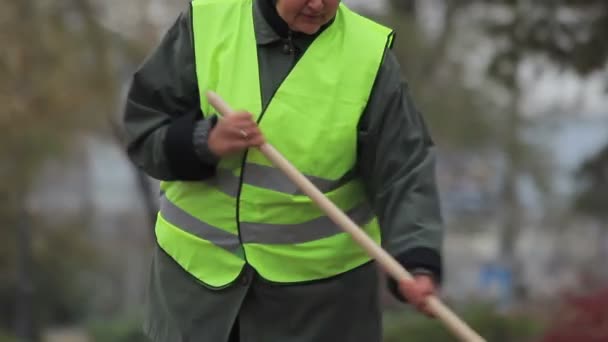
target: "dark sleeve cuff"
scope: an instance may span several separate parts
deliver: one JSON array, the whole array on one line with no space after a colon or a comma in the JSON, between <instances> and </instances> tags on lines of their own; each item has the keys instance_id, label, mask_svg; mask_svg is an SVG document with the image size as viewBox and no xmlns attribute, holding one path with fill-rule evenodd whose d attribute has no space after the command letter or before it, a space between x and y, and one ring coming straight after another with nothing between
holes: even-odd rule
<instances>
[{"instance_id":1,"label":"dark sleeve cuff","mask_svg":"<svg viewBox=\"0 0 608 342\"><path fill-rule=\"evenodd\" d=\"M442 279L442 265L441 256L434 250L429 248L419 247L420 248L415 248L396 256L396 260L407 270L413 275L420 274L430 274L433 278L436 284L440 286ZM391 293L398 299L403 302L407 300L400 294L397 282L392 278L388 278L388 287ZM417 272L417 270L421 270L421 272Z\"/></svg>"},{"instance_id":2,"label":"dark sleeve cuff","mask_svg":"<svg viewBox=\"0 0 608 342\"><path fill-rule=\"evenodd\" d=\"M215 175L215 166L203 162L198 156L195 150L193 139L194 130L197 122L203 118L200 109L173 120L166 133L164 147L170 170L175 179L186 181L194 181L206 179Z\"/></svg>"},{"instance_id":3,"label":"dark sleeve cuff","mask_svg":"<svg viewBox=\"0 0 608 342\"><path fill-rule=\"evenodd\" d=\"M198 158L200 160L208 165L217 166L220 160L210 149L208 144L209 136L212 130L217 122L217 116L211 116L211 117L197 122L194 129L193 136L193 142L195 151Z\"/></svg>"}]
</instances>

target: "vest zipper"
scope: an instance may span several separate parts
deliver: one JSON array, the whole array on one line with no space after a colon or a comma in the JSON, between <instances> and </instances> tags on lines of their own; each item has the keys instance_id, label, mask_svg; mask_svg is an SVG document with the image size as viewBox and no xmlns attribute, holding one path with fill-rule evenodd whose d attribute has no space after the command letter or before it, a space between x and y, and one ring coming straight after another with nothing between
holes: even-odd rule
<instances>
[{"instance_id":1,"label":"vest zipper","mask_svg":"<svg viewBox=\"0 0 608 342\"><path fill-rule=\"evenodd\" d=\"M242 239L240 222L241 224L240 215L240 207L241 195L243 187L246 163L249 151L249 148L244 152L241 164L241 172L240 172L238 188L236 199L236 218L238 239L243 251L243 257L247 265L248 263L247 258ZM258 118L256 122L259 125L262 119L276 92L280 86L280 84L273 94L268 102L267 106L263 109Z\"/></svg>"},{"instance_id":2,"label":"vest zipper","mask_svg":"<svg viewBox=\"0 0 608 342\"><path fill-rule=\"evenodd\" d=\"M247 258L242 239L240 221L240 199L244 181L245 167L249 150L246 150L242 158L241 169L236 200L236 218L238 239L243 251L243 257L246 264L248 264ZM286 54L294 55L293 65L283 81L279 85L270 98L266 106L262 111L256 122L259 125L268 107L272 101L278 90L287 77L291 74L297 63L297 57L295 53L295 46L293 42L293 31L289 30L288 33L286 45L284 45L283 50Z\"/></svg>"},{"instance_id":3,"label":"vest zipper","mask_svg":"<svg viewBox=\"0 0 608 342\"><path fill-rule=\"evenodd\" d=\"M237 233L240 245L242 249L243 255L244 260L246 265L248 264L247 258L243 242L241 233L240 218L240 199L242 191L244 179L245 167L248 154L248 150L246 150L243 156L241 164L241 172L240 172L238 188L236 199L236 213Z\"/></svg>"},{"instance_id":4,"label":"vest zipper","mask_svg":"<svg viewBox=\"0 0 608 342\"><path fill-rule=\"evenodd\" d=\"M289 30L287 36L287 40L284 46L283 47L283 51L285 54L294 55L295 55L295 46L293 42L293 31Z\"/></svg>"}]
</instances>

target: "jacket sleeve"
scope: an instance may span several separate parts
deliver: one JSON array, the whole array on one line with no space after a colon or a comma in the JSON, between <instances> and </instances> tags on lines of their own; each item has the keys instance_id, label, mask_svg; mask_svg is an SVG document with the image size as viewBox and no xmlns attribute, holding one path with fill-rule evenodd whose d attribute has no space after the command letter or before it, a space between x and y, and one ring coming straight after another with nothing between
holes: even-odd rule
<instances>
[{"instance_id":1,"label":"jacket sleeve","mask_svg":"<svg viewBox=\"0 0 608 342\"><path fill-rule=\"evenodd\" d=\"M213 176L217 159L212 156L206 146L206 141L213 119L206 123L200 109L200 102L195 70L194 54L192 41L191 10L188 9L181 14L156 48L133 75L126 103L123 121L127 139L127 151L130 158L136 165L151 177L161 180L181 180L188 181L204 179Z\"/></svg>"},{"instance_id":2,"label":"jacket sleeve","mask_svg":"<svg viewBox=\"0 0 608 342\"><path fill-rule=\"evenodd\" d=\"M435 148L422 116L416 109L406 84L402 81L400 67L393 52L388 50L377 77L368 105L359 125L358 152L358 171L365 184L368 195L378 218L382 231L383 247L410 271L430 272L439 283L442 275L441 248L443 233L443 225L435 176Z\"/></svg>"}]
</instances>

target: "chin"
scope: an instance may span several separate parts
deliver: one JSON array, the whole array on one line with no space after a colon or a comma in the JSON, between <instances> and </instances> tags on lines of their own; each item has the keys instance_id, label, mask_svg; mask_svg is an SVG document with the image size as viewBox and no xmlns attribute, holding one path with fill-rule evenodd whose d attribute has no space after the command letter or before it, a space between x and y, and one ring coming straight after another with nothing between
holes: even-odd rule
<instances>
[{"instance_id":1,"label":"chin","mask_svg":"<svg viewBox=\"0 0 608 342\"><path fill-rule=\"evenodd\" d=\"M297 28L297 31L308 35L312 35L318 32L319 31L321 26L317 25L301 25L301 26Z\"/></svg>"}]
</instances>

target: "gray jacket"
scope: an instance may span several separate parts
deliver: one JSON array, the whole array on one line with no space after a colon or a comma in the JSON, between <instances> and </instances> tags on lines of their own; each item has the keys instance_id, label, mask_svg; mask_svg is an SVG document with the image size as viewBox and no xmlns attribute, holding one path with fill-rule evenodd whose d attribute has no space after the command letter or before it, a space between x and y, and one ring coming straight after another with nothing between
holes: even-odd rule
<instances>
[{"instance_id":1,"label":"gray jacket","mask_svg":"<svg viewBox=\"0 0 608 342\"><path fill-rule=\"evenodd\" d=\"M414 106L406 84L401 79L400 67L393 52L388 50L381 66L367 107L359 123L357 173L365 184L368 196L380 223L384 247L408 269L431 273L439 280L441 276L441 261L442 223L435 181L435 148L422 118ZM188 341L196 337L198 341L224 341L238 315L242 341L300 341L300 339L285 339L290 332L279 329L272 335L255 336L259 324L272 324L268 329L276 328L287 317L279 312L284 305L296 317L331 302L333 309L326 310L327 318L336 322L339 316L347 315L345 322L367 317L368 322L353 329L353 341L376 341L366 331L379 336L379 315L375 300L361 301L347 309L334 296L358 296L365 293L375 299L375 266L369 264L343 275L313 284L278 286L267 283L248 266L237 284L219 291L208 289L189 276L161 250L157 248L153 265L146 313L148 334L156 341ZM151 177L162 180L199 180L214 176L217 159L208 149L206 140L215 120L201 118L192 44L191 12L189 8L182 13L158 46L134 75L125 110L124 123L128 138L128 152L133 162ZM273 93L316 37L290 33L274 9L270 0L256 0L254 8L254 21L260 71L263 107L267 106ZM280 299L282 304L277 303L276 312L267 313L258 305ZM325 341L318 331L310 331L301 341ZM298 327L311 325L303 322L286 322ZM342 335L338 340L351 342ZM358 302L353 298L345 306Z\"/></svg>"}]
</instances>

